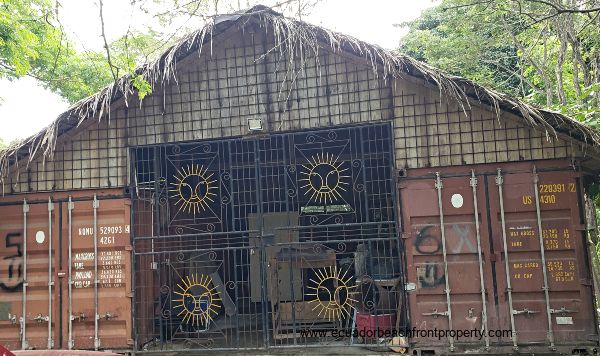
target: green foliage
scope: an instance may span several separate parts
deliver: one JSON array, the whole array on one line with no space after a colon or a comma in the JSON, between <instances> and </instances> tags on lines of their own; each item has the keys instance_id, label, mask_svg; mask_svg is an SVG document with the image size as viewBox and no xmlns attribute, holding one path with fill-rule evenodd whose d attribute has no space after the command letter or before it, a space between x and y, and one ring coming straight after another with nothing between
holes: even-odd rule
<instances>
[{"instance_id":1,"label":"green foliage","mask_svg":"<svg viewBox=\"0 0 600 356\"><path fill-rule=\"evenodd\" d=\"M24 75L46 54L53 51L59 43L60 34L46 19L51 16L52 10L50 1L44 0L0 0L0 77L6 77L13 78Z\"/></svg>"},{"instance_id":2,"label":"green foliage","mask_svg":"<svg viewBox=\"0 0 600 356\"><path fill-rule=\"evenodd\" d=\"M71 48L66 48L54 72L41 71L37 74L46 87L73 102L93 94L110 83L114 80L105 52L91 52L77 53ZM161 52L163 46L151 30L147 33L131 33L116 40L109 45L109 50L111 54L111 61L117 77L132 73L138 65L149 60L153 54ZM133 75L132 85L138 92L140 99L151 93L151 85L141 77Z\"/></svg>"},{"instance_id":3,"label":"green foliage","mask_svg":"<svg viewBox=\"0 0 600 356\"><path fill-rule=\"evenodd\" d=\"M599 0L590 0L585 4L576 4L567 11L560 12L546 3L521 0L504 1L498 0L443 0L439 5L426 11L417 20L404 24L410 30L402 40L400 50L453 74L468 78L506 93L564 113L595 127L600 127L599 93L600 23L600 11L581 13L576 10L599 7Z\"/></svg>"},{"instance_id":4,"label":"green foliage","mask_svg":"<svg viewBox=\"0 0 600 356\"><path fill-rule=\"evenodd\" d=\"M0 0L0 78L14 79L27 75L35 77L47 88L59 94L72 103L93 94L114 80L105 52L78 52L61 29L55 17L51 2L47 0ZM118 76L132 73L137 65L148 60L151 55L159 53L167 45L160 42L156 33L150 30L145 33L135 32L129 33L109 45L113 68ZM140 99L152 92L150 84L143 79L134 76L133 85L139 92Z\"/></svg>"},{"instance_id":5,"label":"green foliage","mask_svg":"<svg viewBox=\"0 0 600 356\"><path fill-rule=\"evenodd\" d=\"M137 89L140 100L143 100L145 96L151 93L152 89L150 83L143 78L143 77L139 75L135 75L133 78L132 82L133 86Z\"/></svg>"},{"instance_id":6,"label":"green foliage","mask_svg":"<svg viewBox=\"0 0 600 356\"><path fill-rule=\"evenodd\" d=\"M468 6L452 9L448 6L458 5L464 1L445 1L438 6L428 9L416 20L403 24L409 28L409 33L402 39L400 50L409 55L450 73L474 80L485 86L491 86L513 95L519 95L519 80L512 73L518 70L516 58L516 49L506 37L502 35L503 29L499 23L499 14L491 12L483 14L478 6Z\"/></svg>"}]
</instances>

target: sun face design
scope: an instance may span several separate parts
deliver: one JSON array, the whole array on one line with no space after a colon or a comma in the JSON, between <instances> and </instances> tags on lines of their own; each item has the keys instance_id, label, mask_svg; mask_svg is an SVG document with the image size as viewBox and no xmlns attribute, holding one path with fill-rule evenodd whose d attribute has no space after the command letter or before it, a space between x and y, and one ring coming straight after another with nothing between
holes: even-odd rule
<instances>
[{"instance_id":1,"label":"sun face design","mask_svg":"<svg viewBox=\"0 0 600 356\"><path fill-rule=\"evenodd\" d=\"M179 211L194 213L204 211L208 208L208 204L215 201L213 199L217 194L211 191L216 189L216 180L212 179L214 173L208 174L207 169L197 164L193 164L177 171L177 173L174 177L176 182L172 182L173 188L168 191L174 193L170 198L179 198L175 204L179 206Z\"/></svg>"},{"instance_id":2,"label":"sun face design","mask_svg":"<svg viewBox=\"0 0 600 356\"><path fill-rule=\"evenodd\" d=\"M183 316L182 323L191 323L192 325L205 326L217 315L221 307L217 302L221 300L218 296L215 290L217 286L211 288L212 280L209 276L201 274L193 274L191 278L187 276L181 280L181 284L176 284L179 290L173 292L181 298L172 301L178 303L173 307L180 310L177 316Z\"/></svg>"},{"instance_id":3,"label":"sun face design","mask_svg":"<svg viewBox=\"0 0 600 356\"><path fill-rule=\"evenodd\" d=\"M356 286L350 284L350 276L347 276L349 269L342 274L335 265L328 268L322 268L314 271L316 275L316 280L311 278L307 287L314 292L305 294L316 298L308 302L311 305L313 310L319 309L318 315L329 321L337 319L340 320L345 316L350 316L350 310L357 301L353 298L357 293Z\"/></svg>"},{"instance_id":4,"label":"sun face design","mask_svg":"<svg viewBox=\"0 0 600 356\"><path fill-rule=\"evenodd\" d=\"M342 168L343 161L338 163L333 154L325 153L321 153L311 157L306 165L302 165L303 169L300 173L304 176L299 180L306 184L300 187L306 189L304 195L310 195L309 202L314 202L320 204L332 203L342 198L341 193L346 191L345 186L350 185L346 180L351 177L343 174L349 168Z\"/></svg>"}]
</instances>

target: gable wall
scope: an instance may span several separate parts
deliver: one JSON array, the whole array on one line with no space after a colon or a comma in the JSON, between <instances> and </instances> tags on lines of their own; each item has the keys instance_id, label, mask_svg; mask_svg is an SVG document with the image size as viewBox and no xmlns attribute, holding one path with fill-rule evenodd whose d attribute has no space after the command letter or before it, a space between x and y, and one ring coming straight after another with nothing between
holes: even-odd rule
<instances>
[{"instance_id":1,"label":"gable wall","mask_svg":"<svg viewBox=\"0 0 600 356\"><path fill-rule=\"evenodd\" d=\"M391 80L375 74L371 66L348 55L337 55L323 48L317 59L313 56L294 61L295 68L305 67L302 71L292 70L289 59L275 49L264 55L272 47L273 40L249 28L242 37L231 31L214 40L211 57L209 45L204 47L202 55L193 54L178 63L177 81L172 80L164 86L157 86L153 94L145 98L142 106L135 100L130 100L128 108L121 102L113 105L110 122L91 120L58 141L55 157L45 162L38 156L25 171L25 162L21 162L19 175L12 173L4 187L6 193L15 192L85 189L124 186L128 184L127 146L144 145L251 135L247 128L247 118L262 118L265 131L286 131L384 120L393 122L395 140L397 168L408 168L570 157L575 153L569 142L556 139L548 141L544 133L525 126L522 121L510 114L502 113L506 120L497 121L494 112L480 106L467 107L466 113L457 103L440 96L440 92L411 77Z\"/></svg>"},{"instance_id":2,"label":"gable wall","mask_svg":"<svg viewBox=\"0 0 600 356\"><path fill-rule=\"evenodd\" d=\"M570 158L576 154L576 150L571 143L552 136L548 137L544 131L536 130L525 124L523 120L508 112L502 112L499 121L493 109L471 103L461 106L456 101L440 95L440 90L431 88L418 80L410 78L396 80L392 86L394 93L394 131L397 168L418 168L454 165L490 163L557 158Z\"/></svg>"}]
</instances>

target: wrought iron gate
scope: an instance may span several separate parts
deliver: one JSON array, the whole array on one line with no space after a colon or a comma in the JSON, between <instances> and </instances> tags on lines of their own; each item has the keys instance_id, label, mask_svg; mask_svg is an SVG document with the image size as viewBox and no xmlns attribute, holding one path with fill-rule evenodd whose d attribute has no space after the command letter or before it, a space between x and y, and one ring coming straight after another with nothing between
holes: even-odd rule
<instances>
[{"instance_id":1,"label":"wrought iron gate","mask_svg":"<svg viewBox=\"0 0 600 356\"><path fill-rule=\"evenodd\" d=\"M398 330L404 327L403 247L396 230L396 201L393 177L393 150L390 124L382 124L320 131L290 133L214 141L140 147L132 149L133 212L136 300L134 313L138 347L170 349L192 348L237 349L292 345L353 344L376 341L371 329Z\"/></svg>"}]
</instances>

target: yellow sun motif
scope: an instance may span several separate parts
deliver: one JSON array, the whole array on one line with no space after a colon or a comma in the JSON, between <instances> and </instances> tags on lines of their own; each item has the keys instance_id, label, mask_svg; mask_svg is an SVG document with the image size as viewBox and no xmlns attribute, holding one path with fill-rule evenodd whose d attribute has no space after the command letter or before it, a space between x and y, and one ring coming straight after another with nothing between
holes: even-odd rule
<instances>
[{"instance_id":1,"label":"yellow sun motif","mask_svg":"<svg viewBox=\"0 0 600 356\"><path fill-rule=\"evenodd\" d=\"M351 177L343 174L348 168L342 169L343 162L338 163L333 154L325 153L321 153L311 157L306 165L302 165L305 171L301 172L305 177L299 180L307 183L300 188L306 188L305 195L310 195L309 202L313 201L320 204L329 202L330 203L341 198L341 192L346 190L343 186L350 184L344 180Z\"/></svg>"},{"instance_id":2,"label":"yellow sun motif","mask_svg":"<svg viewBox=\"0 0 600 356\"><path fill-rule=\"evenodd\" d=\"M347 276L349 269L341 275L341 270L338 270L337 266L331 266L315 270L316 280L310 278L308 288L314 291L305 295L315 297L315 299L309 301L309 304L315 304L312 310L320 309L318 315L329 321L337 319L340 320L345 316L350 316L350 310L357 301L353 297L357 294L356 285L350 285L350 276Z\"/></svg>"},{"instance_id":3,"label":"yellow sun motif","mask_svg":"<svg viewBox=\"0 0 600 356\"><path fill-rule=\"evenodd\" d=\"M174 299L173 302L181 303L173 307L180 310L177 316L183 316L182 323L190 323L198 326L202 325L205 326L217 315L221 307L217 302L221 300L218 296L215 290L217 286L210 287L213 282L209 276L201 274L192 274L191 278L187 276L181 279L181 284L177 284L179 291L173 292L181 297L180 299Z\"/></svg>"},{"instance_id":4,"label":"yellow sun motif","mask_svg":"<svg viewBox=\"0 0 600 356\"><path fill-rule=\"evenodd\" d=\"M168 191L175 193L171 198L179 198L174 205L180 205L179 210L190 213L205 211L209 203L215 201L211 198L217 195L210 190L218 189L215 184L216 180L211 180L213 173L208 174L207 169L197 164L193 164L177 171L177 173L174 177L176 181L171 183L174 187Z\"/></svg>"}]
</instances>

